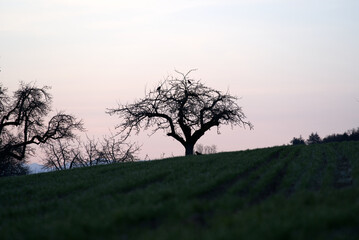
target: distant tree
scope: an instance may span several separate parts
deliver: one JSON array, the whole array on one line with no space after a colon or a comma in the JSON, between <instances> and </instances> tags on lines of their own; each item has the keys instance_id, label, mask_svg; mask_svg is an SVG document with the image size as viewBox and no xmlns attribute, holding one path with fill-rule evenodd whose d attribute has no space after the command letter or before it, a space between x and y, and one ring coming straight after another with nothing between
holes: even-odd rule
<instances>
[{"instance_id":1,"label":"distant tree","mask_svg":"<svg viewBox=\"0 0 359 240\"><path fill-rule=\"evenodd\" d=\"M324 143L335 142L340 142L349 140L349 137L347 133L343 133L345 134L333 134L326 136L328 137L323 138L322 142Z\"/></svg>"},{"instance_id":2,"label":"distant tree","mask_svg":"<svg viewBox=\"0 0 359 240\"><path fill-rule=\"evenodd\" d=\"M2 177L4 172L14 174L23 173L23 168L21 167L25 161L25 157L33 152L32 145L41 145L53 139L71 139L74 135L73 130L83 130L83 125L81 121L77 120L74 116L63 113L59 113L51 117L48 122L45 121L51 110L51 102L52 98L48 91L49 87L38 88L33 84L29 84L21 83L18 90L15 91L13 96L8 95L7 90L0 85L0 162ZM19 171L11 171L4 168L12 169L17 167Z\"/></svg>"},{"instance_id":3,"label":"distant tree","mask_svg":"<svg viewBox=\"0 0 359 240\"><path fill-rule=\"evenodd\" d=\"M91 139L87 137L87 138L86 142L84 142L77 148L81 148L81 154L78 163L78 165L83 167L88 166L93 166L101 164L101 160L99 152L99 142L94 139Z\"/></svg>"},{"instance_id":4,"label":"distant tree","mask_svg":"<svg viewBox=\"0 0 359 240\"><path fill-rule=\"evenodd\" d=\"M355 129L348 130L347 132L346 132L342 134L333 134L329 135L322 140L323 143L334 142L352 141L359 141L359 128Z\"/></svg>"},{"instance_id":5,"label":"distant tree","mask_svg":"<svg viewBox=\"0 0 359 240\"><path fill-rule=\"evenodd\" d=\"M195 146L196 151L195 151L197 155L199 155L203 154L204 150L204 145L200 144L196 144L196 148Z\"/></svg>"},{"instance_id":6,"label":"distant tree","mask_svg":"<svg viewBox=\"0 0 359 240\"><path fill-rule=\"evenodd\" d=\"M136 144L132 143L127 143L122 139L117 139L114 137L104 137L99 143L98 155L102 163L107 164L124 162L128 162L135 161L136 159L136 155L138 152L140 148Z\"/></svg>"},{"instance_id":7,"label":"distant tree","mask_svg":"<svg viewBox=\"0 0 359 240\"><path fill-rule=\"evenodd\" d=\"M205 146L205 151L204 149L205 154L212 154L217 153L217 147L216 145L212 145L210 146Z\"/></svg>"},{"instance_id":8,"label":"distant tree","mask_svg":"<svg viewBox=\"0 0 359 240\"><path fill-rule=\"evenodd\" d=\"M308 138L307 141L308 146L310 144L314 144L321 143L321 139L319 135L316 133L311 133Z\"/></svg>"},{"instance_id":9,"label":"distant tree","mask_svg":"<svg viewBox=\"0 0 359 240\"><path fill-rule=\"evenodd\" d=\"M59 139L46 143L43 148L45 153L45 157L43 159L43 165L45 169L56 170L60 170L71 169L77 166L80 159L79 143L74 141L70 141L62 139Z\"/></svg>"},{"instance_id":10,"label":"distant tree","mask_svg":"<svg viewBox=\"0 0 359 240\"><path fill-rule=\"evenodd\" d=\"M349 135L348 139L349 138L348 140L353 141L359 141L359 128L355 129L352 129L348 131L347 130L348 137Z\"/></svg>"},{"instance_id":11,"label":"distant tree","mask_svg":"<svg viewBox=\"0 0 359 240\"><path fill-rule=\"evenodd\" d=\"M290 143L293 145L296 145L305 144L305 141L302 137L301 135L299 138L294 137L291 141Z\"/></svg>"},{"instance_id":12,"label":"distant tree","mask_svg":"<svg viewBox=\"0 0 359 240\"><path fill-rule=\"evenodd\" d=\"M244 121L246 117L243 112L241 107L237 104L237 98L227 93L223 93L219 91L206 86L198 80L189 79L189 75L193 70L185 74L178 72L181 76L180 79L174 78L168 78L155 87L154 90L148 92L143 99L141 99L132 104L120 105L116 108L107 110L110 115L117 114L122 120L117 127L120 131L127 138L133 130L137 133L142 129L146 129L153 127L153 133L163 129L168 135L181 143L185 149L185 155L192 155L194 151L194 147L197 141L209 130L213 127L217 127L228 124L232 125L247 126L252 129L252 123Z\"/></svg>"},{"instance_id":13,"label":"distant tree","mask_svg":"<svg viewBox=\"0 0 359 240\"><path fill-rule=\"evenodd\" d=\"M203 154L212 154L217 153L217 147L216 145L206 146L205 146L201 144L196 144L196 147L195 147L197 155L198 153Z\"/></svg>"},{"instance_id":14,"label":"distant tree","mask_svg":"<svg viewBox=\"0 0 359 240\"><path fill-rule=\"evenodd\" d=\"M47 143L44 148L45 150L45 155L42 161L45 169L58 170L63 170L78 167L94 166L96 165L113 163L134 161L136 159L136 155L139 150L138 146L134 144L130 144L123 141L118 140L113 137L104 137L101 141L88 138L84 143L78 140L70 142L71 141L58 140Z\"/></svg>"}]
</instances>

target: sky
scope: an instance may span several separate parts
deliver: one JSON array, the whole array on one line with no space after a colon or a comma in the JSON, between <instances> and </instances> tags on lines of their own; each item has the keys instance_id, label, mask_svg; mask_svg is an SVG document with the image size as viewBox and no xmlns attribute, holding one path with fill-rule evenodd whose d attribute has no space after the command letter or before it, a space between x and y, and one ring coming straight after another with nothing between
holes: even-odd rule
<instances>
[{"instance_id":1,"label":"sky","mask_svg":"<svg viewBox=\"0 0 359 240\"><path fill-rule=\"evenodd\" d=\"M174 69L184 72L194 68L199 69L190 76L199 79L208 86L239 97L238 103L254 126L254 130L224 126L220 128L220 136L215 128L201 138L199 143L206 145L216 145L219 151L232 151L288 144L292 138L302 136L306 139L310 133L317 132L321 137L359 127L359 1L353 0L169 0L102 0L0 0L0 82L11 91L16 90L20 81L34 82L39 86L47 85L52 87L54 112L63 110L84 120L87 136L100 137L116 132L115 125L121 120L105 113L107 108L114 108L119 103L129 103L144 97L146 89L154 88L158 82L170 75L175 75ZM163 131L149 137L150 132L145 131L137 136L131 136L130 140L142 144L140 158L148 155L150 159L183 155L185 150L177 141L168 138Z\"/></svg>"}]
</instances>

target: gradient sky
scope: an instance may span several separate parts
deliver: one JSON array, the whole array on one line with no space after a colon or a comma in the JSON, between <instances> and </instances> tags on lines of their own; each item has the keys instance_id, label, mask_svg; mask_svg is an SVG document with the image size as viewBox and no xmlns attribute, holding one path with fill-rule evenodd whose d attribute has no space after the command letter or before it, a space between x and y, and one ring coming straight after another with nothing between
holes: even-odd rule
<instances>
[{"instance_id":1,"label":"gradient sky","mask_svg":"<svg viewBox=\"0 0 359 240\"><path fill-rule=\"evenodd\" d=\"M191 77L200 79L209 86L242 97L239 102L248 118L254 125L254 131L238 128L222 127L220 136L214 128L198 142L207 145L216 144L219 151L230 151L286 144L295 136L307 138L312 131L323 137L333 133L340 133L359 126L359 1L355 0L199 0L133 0L129 1L113 0L0 0L0 81L11 91L16 89L20 81L35 82L39 85L49 85L54 98L54 110L64 110L83 119L89 136L101 137L115 131L114 127L118 119L105 114L106 108L116 107L117 102L129 103L144 96L145 90L153 87L176 69L184 72L192 68L199 68ZM182 155L185 151L179 143L167 137L161 131L149 138L149 131L131 138L143 145L140 156L149 155L151 159L161 156Z\"/></svg>"}]
</instances>

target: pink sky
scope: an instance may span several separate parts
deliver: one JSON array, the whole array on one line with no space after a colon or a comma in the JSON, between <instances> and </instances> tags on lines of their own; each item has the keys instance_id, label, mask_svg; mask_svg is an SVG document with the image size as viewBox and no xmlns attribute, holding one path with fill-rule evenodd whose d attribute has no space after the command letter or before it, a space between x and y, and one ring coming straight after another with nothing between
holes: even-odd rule
<instances>
[{"instance_id":1,"label":"pink sky","mask_svg":"<svg viewBox=\"0 0 359 240\"><path fill-rule=\"evenodd\" d=\"M115 131L114 127L118 119L105 114L106 108L116 107L117 102L129 103L144 96L145 88L151 88L176 69L184 72L192 68L199 68L191 77L200 79L211 87L231 93L242 98L239 102L248 118L254 125L254 131L237 128L222 127L220 136L214 129L201 139L200 143L207 145L216 144L219 151L230 151L286 144L295 136L301 135L305 138L313 131L323 137L332 133L341 133L349 129L359 127L359 14L359 2L354 0L341 1L337 0L293 1L270 0L178 1L87 1L83 0L67 1L63 0L49 1L40 0L28 1L0 0L0 81L13 92L21 81L35 81L39 85L49 85L54 98L54 110L64 110L83 119L89 136L101 137ZM149 155L152 160L161 156L182 155L184 151L181 145L160 132L150 137L145 133L131 139L142 144L141 156Z\"/></svg>"}]
</instances>

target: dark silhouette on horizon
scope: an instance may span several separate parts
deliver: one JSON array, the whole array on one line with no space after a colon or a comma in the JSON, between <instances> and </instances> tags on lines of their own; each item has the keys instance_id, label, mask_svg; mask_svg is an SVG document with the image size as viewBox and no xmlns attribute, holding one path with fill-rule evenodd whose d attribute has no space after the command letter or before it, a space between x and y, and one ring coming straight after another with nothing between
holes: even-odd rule
<instances>
[{"instance_id":1,"label":"dark silhouette on horizon","mask_svg":"<svg viewBox=\"0 0 359 240\"><path fill-rule=\"evenodd\" d=\"M352 129L342 134L332 134L322 139L320 137L317 133L311 133L306 142L301 136L298 138L294 137L291 141L290 143L293 145L304 144L311 144L326 143L335 142L354 141L359 141L359 128L355 129Z\"/></svg>"},{"instance_id":2,"label":"dark silhouette on horizon","mask_svg":"<svg viewBox=\"0 0 359 240\"><path fill-rule=\"evenodd\" d=\"M165 131L166 135L173 138L182 144L185 149L185 155L193 155L196 142L209 130L213 127L217 127L217 132L220 125L247 126L251 129L253 128L252 124L244 120L246 117L241 108L237 103L238 98L227 93L223 93L219 91L206 86L198 80L188 80L188 75L196 69L192 69L185 74L175 71L182 77L178 78L168 78L154 88L156 90L146 93L145 97L131 104L120 105L116 108L108 109L107 113L111 115L118 115L121 120L116 127L125 139L133 132L139 133L143 129L153 128L153 134L159 130ZM161 91L157 91L160 87Z\"/></svg>"}]
</instances>

